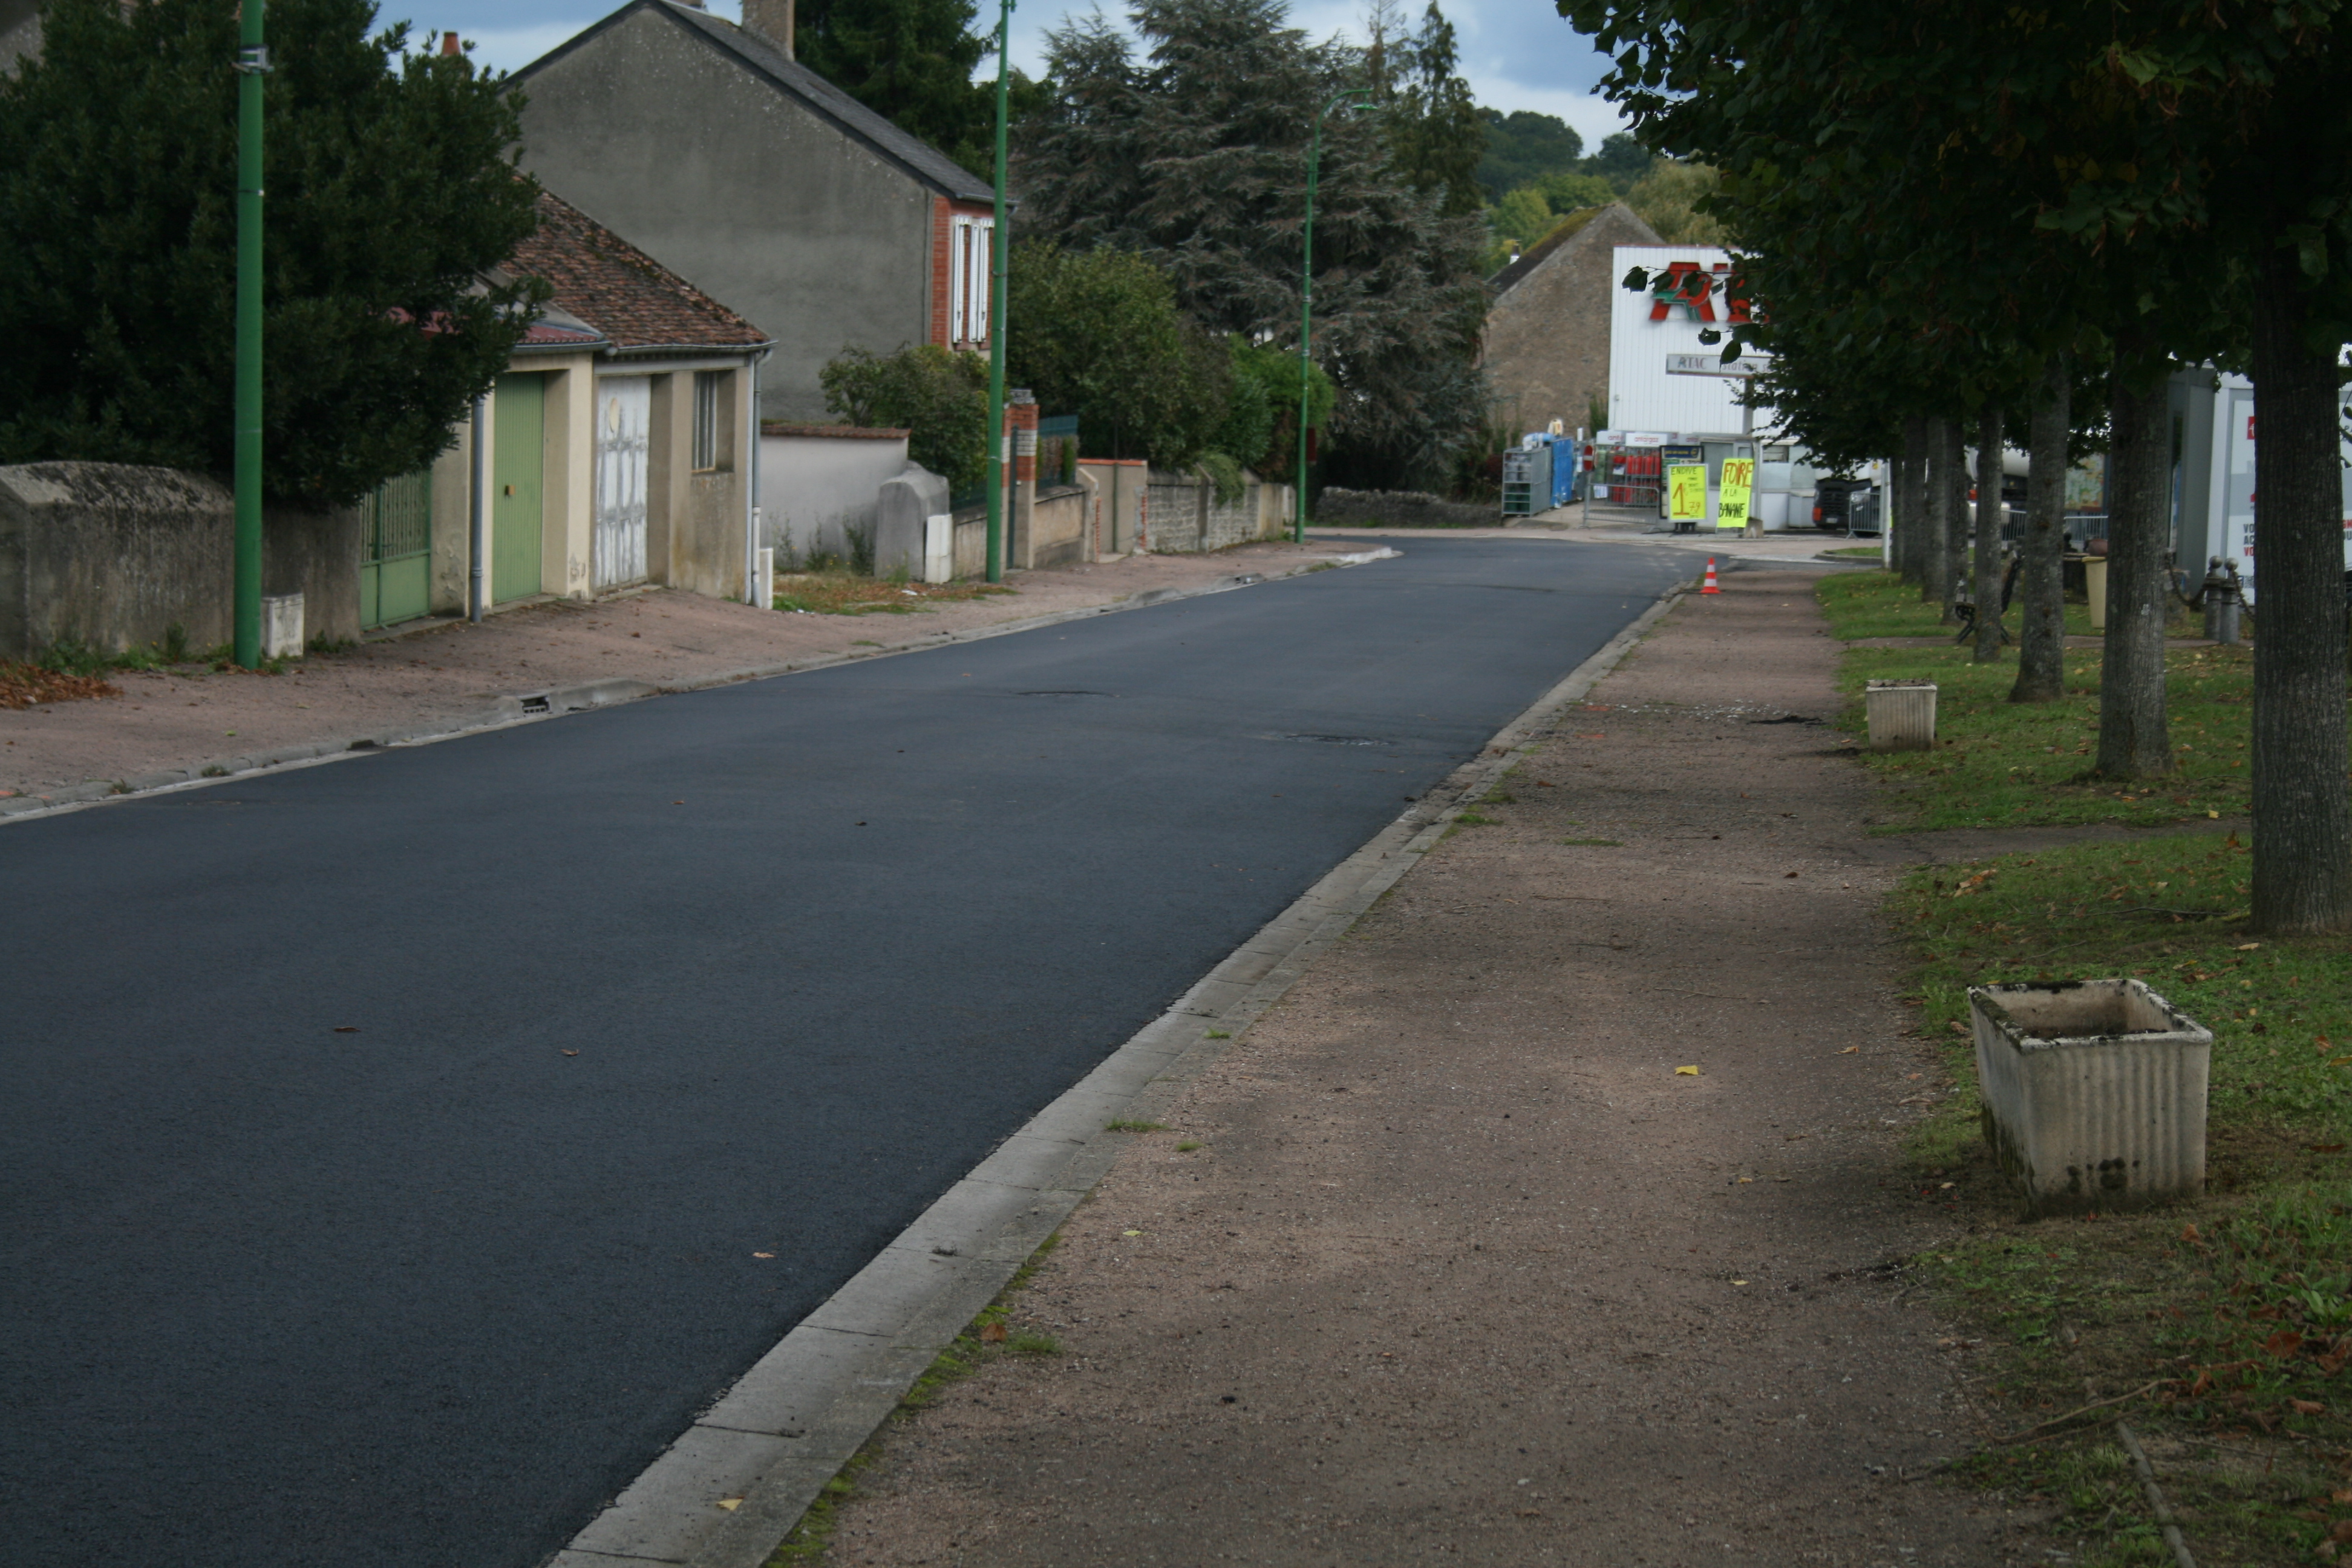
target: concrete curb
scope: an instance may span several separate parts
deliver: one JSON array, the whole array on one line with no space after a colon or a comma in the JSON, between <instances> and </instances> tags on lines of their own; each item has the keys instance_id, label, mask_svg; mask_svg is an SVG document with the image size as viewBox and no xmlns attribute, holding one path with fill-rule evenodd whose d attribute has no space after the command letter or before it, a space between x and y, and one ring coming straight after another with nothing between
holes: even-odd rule
<instances>
[{"instance_id":1,"label":"concrete curb","mask_svg":"<svg viewBox=\"0 0 2352 1568\"><path fill-rule=\"evenodd\" d=\"M610 1568L616 1563L684 1564L688 1568L761 1568L820 1493L890 1415L911 1385L1108 1172L1137 1135L1107 1130L1112 1120L1152 1121L1254 1021L1268 1010L1536 742L1563 710L1584 696L1694 584L1675 586L1497 733L1483 749L1285 910L1081 1080L1013 1134L756 1363L544 1568Z\"/></svg>"},{"instance_id":2,"label":"concrete curb","mask_svg":"<svg viewBox=\"0 0 2352 1568\"><path fill-rule=\"evenodd\" d=\"M812 656L799 660L742 668L681 681L658 684L617 678L496 698L487 709L461 717L219 758L185 767L0 798L0 826L153 794L236 781L257 773L324 763L396 746L426 744L665 694L702 689L1005 636L1058 624L1219 593L1322 570L1395 558L1402 552L1384 547L1292 568L1271 578L1253 572L1192 586L1149 590L1124 599L956 632L937 633L922 642Z\"/></svg>"}]
</instances>

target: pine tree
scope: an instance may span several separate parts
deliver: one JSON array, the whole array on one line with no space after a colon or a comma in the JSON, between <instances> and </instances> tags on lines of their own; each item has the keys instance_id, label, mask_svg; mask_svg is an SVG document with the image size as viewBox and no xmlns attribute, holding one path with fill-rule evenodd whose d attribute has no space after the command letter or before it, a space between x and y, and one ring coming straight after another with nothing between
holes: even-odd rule
<instances>
[{"instance_id":1,"label":"pine tree","mask_svg":"<svg viewBox=\"0 0 2352 1568\"><path fill-rule=\"evenodd\" d=\"M478 287L535 226L535 188L509 162L520 132L503 84L447 56L404 58L399 28L373 37L370 0L274 0L269 17L277 68L268 85L265 318L265 487L275 500L341 505L437 456L464 407L504 366L540 286ZM234 262L237 103L236 8L215 0L52 0L45 15L45 53L0 82L0 461L73 459L151 463L225 474L233 467Z\"/></svg>"},{"instance_id":2,"label":"pine tree","mask_svg":"<svg viewBox=\"0 0 2352 1568\"><path fill-rule=\"evenodd\" d=\"M986 173L993 163L994 95L993 83L973 80L981 61L993 55L993 35L974 31L978 14L975 0L799 0L794 16L795 58L856 99L975 172ZM1014 110L1034 106L1042 89L1016 73Z\"/></svg>"},{"instance_id":3,"label":"pine tree","mask_svg":"<svg viewBox=\"0 0 2352 1568\"><path fill-rule=\"evenodd\" d=\"M1438 195L1445 216L1459 216L1479 212L1484 201L1475 174L1486 147L1486 128L1465 80L1457 73L1458 55L1454 30L1434 0L1430 0L1421 29L1405 51L1409 67L1391 114L1393 155L1398 167L1417 192Z\"/></svg>"},{"instance_id":4,"label":"pine tree","mask_svg":"<svg viewBox=\"0 0 2352 1568\"><path fill-rule=\"evenodd\" d=\"M1172 277L1180 304L1207 329L1296 347L1307 149L1314 113L1341 89L1363 84L1361 52L1338 45L1314 46L1289 26L1282 0L1138 0L1130 16L1150 52L1138 62L1124 38L1097 16L1047 35L1061 102L1022 127L1020 175L1024 231L1075 247L1104 244L1147 256ZM1353 480L1392 482L1436 474L1449 447L1474 426L1485 404L1474 359L1486 300L1476 272L1485 237L1476 218L1449 217L1394 166L1381 118L1338 113L1326 121L1316 216L1316 356L1339 386L1331 429L1335 463Z\"/></svg>"}]
</instances>

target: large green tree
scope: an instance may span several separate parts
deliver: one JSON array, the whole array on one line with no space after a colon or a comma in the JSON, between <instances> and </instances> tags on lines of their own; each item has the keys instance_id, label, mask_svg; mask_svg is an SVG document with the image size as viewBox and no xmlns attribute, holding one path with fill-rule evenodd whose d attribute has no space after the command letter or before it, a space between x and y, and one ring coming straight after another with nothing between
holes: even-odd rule
<instances>
[{"instance_id":1,"label":"large green tree","mask_svg":"<svg viewBox=\"0 0 2352 1568\"><path fill-rule=\"evenodd\" d=\"M1503 111L1482 106L1477 111L1486 131L1486 144L1475 174L1490 201L1499 202L1509 191L1534 184L1549 174L1580 173L1584 148L1580 133L1558 117L1529 110Z\"/></svg>"},{"instance_id":2,"label":"large green tree","mask_svg":"<svg viewBox=\"0 0 2352 1568\"><path fill-rule=\"evenodd\" d=\"M1022 128L1019 175L1024 229L1074 249L1103 245L1144 255L1169 273L1181 306L1206 329L1295 348L1298 328L1301 229L1309 134L1315 112L1342 89L1364 85L1360 52L1333 45L1314 46L1287 23L1281 0L1139 0L1129 16L1148 52L1138 61L1124 36L1097 13L1048 34L1057 101ZM1485 403L1475 355L1486 300L1476 274L1484 237L1475 217L1445 217L1437 196L1420 194L1393 164L1379 117L1339 113L1326 122L1316 217L1316 355L1339 390L1331 426L1333 458L1354 482L1389 482L1441 469L1445 452L1475 424Z\"/></svg>"},{"instance_id":3,"label":"large green tree","mask_svg":"<svg viewBox=\"0 0 2352 1568\"><path fill-rule=\"evenodd\" d=\"M275 70L268 81L264 479L272 499L312 505L344 504L443 451L451 424L505 363L542 290L534 283L485 288L480 281L535 225L535 187L510 165L518 122L510 93L459 57L404 57L402 28L371 35L376 10L367 0L275 0L269 14ZM213 0L52 0L45 16L45 52L0 86L0 460L79 459L152 463L225 474L232 468L237 19L234 6Z\"/></svg>"},{"instance_id":4,"label":"large green tree","mask_svg":"<svg viewBox=\"0 0 2352 1568\"><path fill-rule=\"evenodd\" d=\"M1455 31L1434 0L1430 0L1420 29L1400 52L1404 68L1394 81L1380 83L1390 124L1393 163L1417 192L1437 195L1443 214L1456 217L1477 212L1483 205L1476 172L1486 150L1486 128L1460 71Z\"/></svg>"},{"instance_id":5,"label":"large green tree","mask_svg":"<svg viewBox=\"0 0 2352 1568\"><path fill-rule=\"evenodd\" d=\"M974 0L798 0L794 13L794 58L908 132L923 139L968 169L985 174L993 167L994 89L992 81L974 80L981 62L994 56L993 30L975 30L978 14ZM1050 90L1015 71L1011 86L1015 115L1039 107Z\"/></svg>"}]
</instances>

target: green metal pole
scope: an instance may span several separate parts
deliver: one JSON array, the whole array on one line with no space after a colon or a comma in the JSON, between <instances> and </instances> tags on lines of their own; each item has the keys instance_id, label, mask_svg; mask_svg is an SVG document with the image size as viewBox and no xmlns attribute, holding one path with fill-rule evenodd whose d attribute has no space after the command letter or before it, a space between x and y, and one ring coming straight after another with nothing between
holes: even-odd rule
<instances>
[{"instance_id":1,"label":"green metal pole","mask_svg":"<svg viewBox=\"0 0 2352 1568\"><path fill-rule=\"evenodd\" d=\"M986 542L988 583L1003 582L1005 488L1004 446L1007 220L1006 204L1009 85L1009 26L1014 0L1002 0L997 42L998 62L993 181L993 220L991 234L990 314L989 441Z\"/></svg>"},{"instance_id":2,"label":"green metal pole","mask_svg":"<svg viewBox=\"0 0 2352 1568\"><path fill-rule=\"evenodd\" d=\"M1300 351L1300 400L1298 409L1298 447L1293 534L1294 542L1303 542L1307 506L1308 458L1308 427L1307 421L1310 373L1313 231L1314 204L1319 168L1319 141L1324 119L1334 110L1354 100L1360 107L1364 89L1352 89L1335 98L1316 117L1311 136L1306 190L1306 207L1303 232L1301 346Z\"/></svg>"},{"instance_id":3,"label":"green metal pole","mask_svg":"<svg viewBox=\"0 0 2352 1568\"><path fill-rule=\"evenodd\" d=\"M233 628L235 662L250 669L261 660L262 515L263 157L263 78L269 68L264 31L264 0L243 0L240 47L236 66L240 75L236 304L235 440L234 451L235 528Z\"/></svg>"}]
</instances>

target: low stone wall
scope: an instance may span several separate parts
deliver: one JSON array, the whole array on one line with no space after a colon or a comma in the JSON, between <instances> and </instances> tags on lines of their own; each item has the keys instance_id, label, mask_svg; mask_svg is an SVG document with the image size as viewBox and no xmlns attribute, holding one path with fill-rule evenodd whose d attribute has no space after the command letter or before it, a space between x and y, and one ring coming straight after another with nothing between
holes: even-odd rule
<instances>
[{"instance_id":1,"label":"low stone wall","mask_svg":"<svg viewBox=\"0 0 2352 1568\"><path fill-rule=\"evenodd\" d=\"M1084 487L1040 487L1031 514L1028 561L1034 568L1048 568L1088 560L1089 493Z\"/></svg>"},{"instance_id":2,"label":"low stone wall","mask_svg":"<svg viewBox=\"0 0 2352 1568\"><path fill-rule=\"evenodd\" d=\"M1242 493L1229 500L1219 500L1212 477L1203 472L1178 473L1151 468L1145 496L1141 547L1154 552L1199 552L1279 536L1287 516L1288 487L1267 484L1244 468Z\"/></svg>"},{"instance_id":3,"label":"low stone wall","mask_svg":"<svg viewBox=\"0 0 2352 1568\"><path fill-rule=\"evenodd\" d=\"M1491 506L1449 500L1427 492L1355 490L1335 487L1324 490L1313 510L1312 521L1320 526L1377 526L1441 528L1493 527L1502 524L1498 503Z\"/></svg>"},{"instance_id":4,"label":"low stone wall","mask_svg":"<svg viewBox=\"0 0 2352 1568\"><path fill-rule=\"evenodd\" d=\"M79 642L111 652L163 641L170 626L180 625L191 647L203 650L227 642L233 635L234 501L228 488L203 476L162 468L94 463L44 463L0 468L0 657L29 658L60 642ZM265 512L263 593L304 595L306 635L342 639L359 635L358 574L362 541L357 510L315 512L274 508Z\"/></svg>"}]
</instances>

